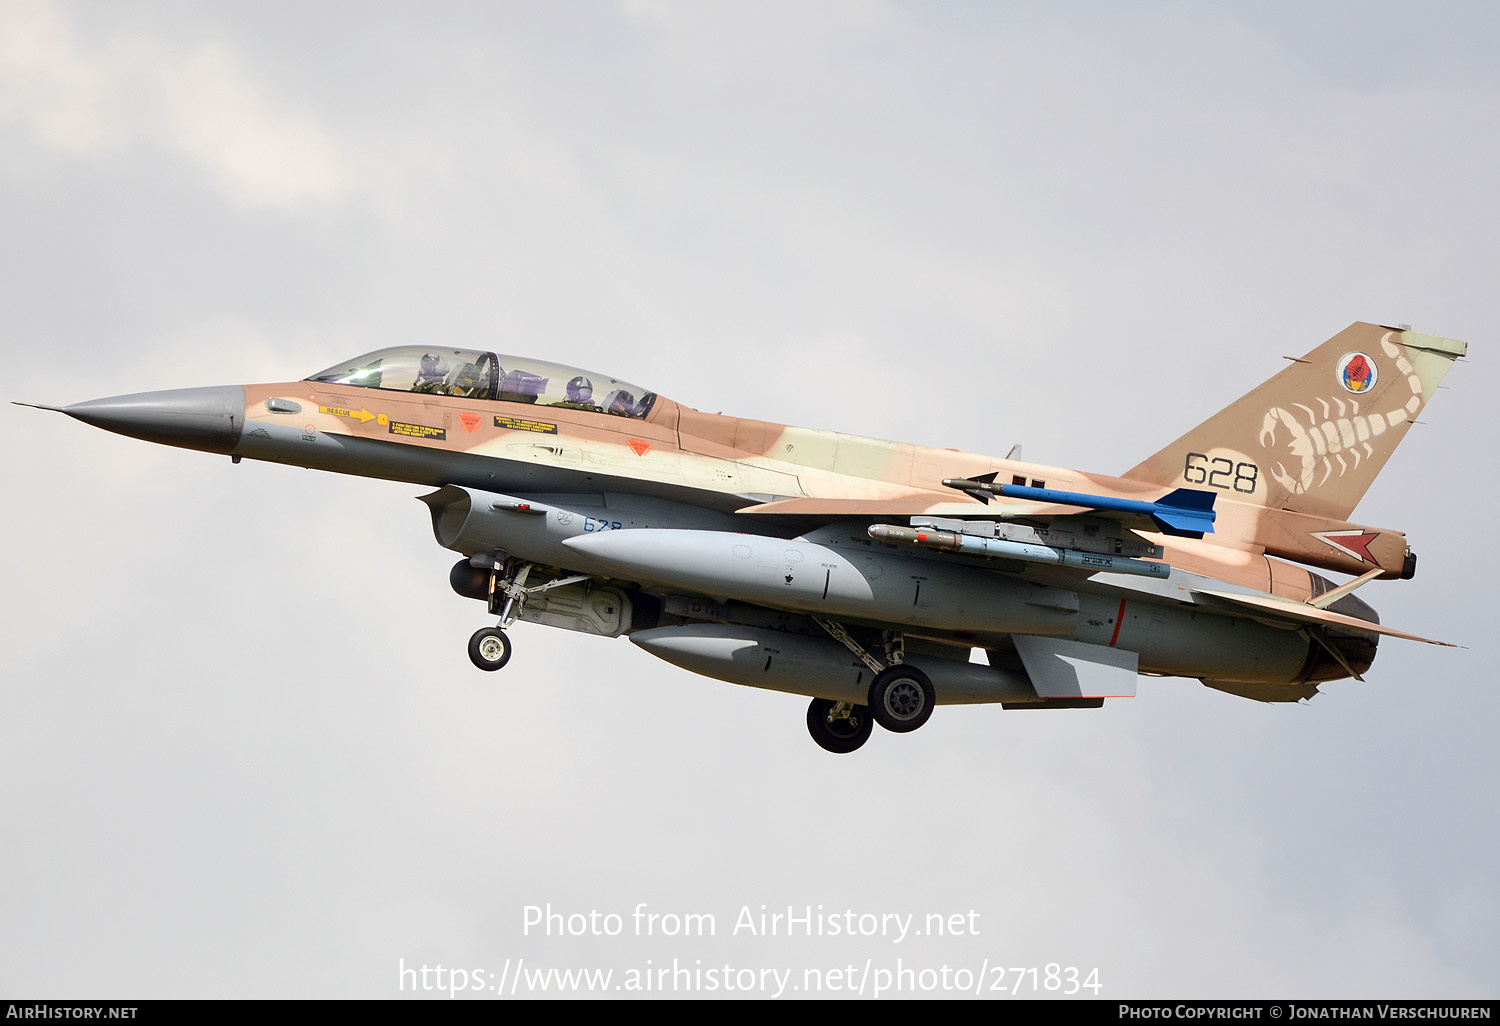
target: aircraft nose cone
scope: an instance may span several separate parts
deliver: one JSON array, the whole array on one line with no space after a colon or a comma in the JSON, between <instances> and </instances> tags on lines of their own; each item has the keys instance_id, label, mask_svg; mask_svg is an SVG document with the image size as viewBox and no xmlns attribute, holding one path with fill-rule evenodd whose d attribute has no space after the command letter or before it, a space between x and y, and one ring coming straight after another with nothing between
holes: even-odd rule
<instances>
[{"instance_id":1,"label":"aircraft nose cone","mask_svg":"<svg viewBox=\"0 0 1500 1026\"><path fill-rule=\"evenodd\" d=\"M163 444L228 455L238 445L244 422L244 388L235 385L146 392L87 401L64 407L60 411L85 423L124 435Z\"/></svg>"}]
</instances>

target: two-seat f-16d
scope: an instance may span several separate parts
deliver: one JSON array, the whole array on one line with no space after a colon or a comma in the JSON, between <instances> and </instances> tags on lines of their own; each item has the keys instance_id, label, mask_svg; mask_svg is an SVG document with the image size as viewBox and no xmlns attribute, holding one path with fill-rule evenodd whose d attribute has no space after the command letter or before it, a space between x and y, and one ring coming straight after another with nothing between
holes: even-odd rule
<instances>
[{"instance_id":1,"label":"two-seat f-16d","mask_svg":"<svg viewBox=\"0 0 1500 1026\"><path fill-rule=\"evenodd\" d=\"M518 620L630 640L650 654L707 677L812 697L806 723L816 743L835 753L860 748L876 723L895 733L918 729L938 704L999 703L1007 709L1100 707L1106 698L1134 696L1139 675L1194 677L1216 690L1267 702L1311 698L1321 682L1359 676L1371 666L1380 635L1415 638L1385 626L1353 590L1373 579L1411 579L1416 563L1402 532L1348 522L1356 505L1466 345L1411 330L1356 323L1176 441L1117 477L912 445L700 412L621 380L558 364L488 352L422 346L381 349L295 382L154 392L78 403L60 411L113 432L196 450L424 485L437 542L463 556L449 576L458 593L484 602L499 622L472 635L468 654L479 668L498 671L512 656L506 628ZM1339 586L1306 567L1353 575Z\"/></svg>"}]
</instances>

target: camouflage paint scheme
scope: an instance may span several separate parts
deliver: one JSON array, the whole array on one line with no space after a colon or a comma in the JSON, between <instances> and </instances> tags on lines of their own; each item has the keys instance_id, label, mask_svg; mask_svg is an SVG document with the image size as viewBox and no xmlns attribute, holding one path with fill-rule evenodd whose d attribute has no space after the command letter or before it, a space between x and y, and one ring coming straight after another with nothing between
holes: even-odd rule
<instances>
[{"instance_id":1,"label":"camouflage paint scheme","mask_svg":"<svg viewBox=\"0 0 1500 1026\"><path fill-rule=\"evenodd\" d=\"M1383 626L1368 606L1307 567L1374 579L1410 577L1415 564L1403 532L1350 522L1355 507L1465 345L1408 330L1357 322L1230 406L1118 477L701 412L649 392L632 417L612 414L589 400L549 405L520 394L505 399L443 394L444 386L367 387L351 379L244 385L243 418L228 439L204 445L112 424L105 399L62 411L123 433L249 458L427 485L437 540L471 558L453 570L454 588L486 601L505 616L633 639L652 653L713 677L814 696L808 729L830 751L852 751L868 734L863 703L870 676L919 665L933 678L926 705L993 700L1014 708L1096 706L1107 696L1133 694L1136 673L1193 676L1230 693L1275 702L1310 697L1321 681L1357 675L1371 664L1378 634L1413 637ZM1181 536L1084 504L1041 502L943 485L953 478L1155 503L1178 488L1211 495L1214 523L1203 537ZM932 531L997 536L1016 532L1055 547L1077 543L1090 552L1143 556L1159 572L1146 578L1013 558L987 558L882 539ZM784 569L785 589L805 589L813 564L823 567L822 596L772 590ZM887 586L895 576L917 582L908 613ZM991 667L967 663L971 647L986 649ZM526 360L486 353L491 365Z\"/></svg>"}]
</instances>

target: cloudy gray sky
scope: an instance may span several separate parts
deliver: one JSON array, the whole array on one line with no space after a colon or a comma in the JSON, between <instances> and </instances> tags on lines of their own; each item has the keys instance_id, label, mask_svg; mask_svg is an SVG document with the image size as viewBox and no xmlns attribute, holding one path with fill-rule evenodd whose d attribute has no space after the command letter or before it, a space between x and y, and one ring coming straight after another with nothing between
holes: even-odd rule
<instances>
[{"instance_id":1,"label":"cloudy gray sky","mask_svg":"<svg viewBox=\"0 0 1500 1026\"><path fill-rule=\"evenodd\" d=\"M420 340L530 354L616 374L702 409L973 450L1117 474L1356 319L1408 324L1473 346L1356 515L1407 531L1422 560L1416 580L1365 589L1388 624L1466 645L1452 650L1386 640L1372 673L1297 707L1265 707L1179 680L1142 680L1140 697L1091 712L1016 715L989 708L940 710L923 730L833 758L806 738L803 700L697 679L628 645L520 624L511 667L493 677L471 669L463 646L484 612L451 592L416 489L154 447L34 410L3 406L4 588L0 664L0 995L35 997L402 997L401 965L494 973L547 968L780 970L1097 967L1100 997L1496 997L1500 950L1493 632L1494 366L1500 27L1492 4L1421 4L585 3L82 3L0 0L0 302L10 399L59 404L133 391L300 377L357 352ZM741 910L971 915L964 937L766 937L733 930ZM623 916L621 936L549 936L524 926L528 906ZM714 917L714 937L637 937L631 912Z\"/></svg>"}]
</instances>

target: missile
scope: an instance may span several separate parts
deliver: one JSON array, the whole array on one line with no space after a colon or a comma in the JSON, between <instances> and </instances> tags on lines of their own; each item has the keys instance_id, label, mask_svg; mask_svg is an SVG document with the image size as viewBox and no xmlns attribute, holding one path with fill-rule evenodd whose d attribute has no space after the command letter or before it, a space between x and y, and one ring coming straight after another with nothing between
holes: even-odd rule
<instances>
[{"instance_id":1,"label":"missile","mask_svg":"<svg viewBox=\"0 0 1500 1026\"><path fill-rule=\"evenodd\" d=\"M1078 568L1099 572L1114 572L1165 579L1170 573L1169 564L1125 557L998 538L988 538L951 532L886 525L874 525L868 528L869 537L877 540L907 544L939 551L968 553L993 558L1004 558Z\"/></svg>"},{"instance_id":2,"label":"missile","mask_svg":"<svg viewBox=\"0 0 1500 1026\"><path fill-rule=\"evenodd\" d=\"M1012 484L1000 484L988 479L993 474L975 479L943 479L943 484L987 501L989 495L1088 508L1101 511L1135 514L1147 517L1164 533L1180 536L1197 537L1213 532L1215 493L1181 487L1154 501L1144 501Z\"/></svg>"}]
</instances>

